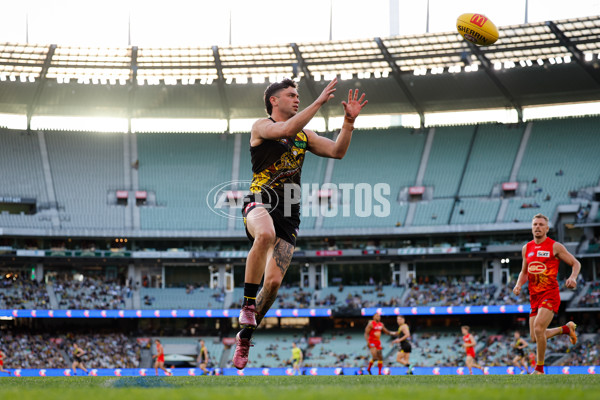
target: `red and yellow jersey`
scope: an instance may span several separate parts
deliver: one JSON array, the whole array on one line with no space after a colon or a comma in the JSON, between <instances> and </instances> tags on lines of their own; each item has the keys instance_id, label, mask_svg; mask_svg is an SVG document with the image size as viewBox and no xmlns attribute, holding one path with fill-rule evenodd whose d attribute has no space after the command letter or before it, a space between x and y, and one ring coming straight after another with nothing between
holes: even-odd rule
<instances>
[{"instance_id":1,"label":"red and yellow jersey","mask_svg":"<svg viewBox=\"0 0 600 400\"><path fill-rule=\"evenodd\" d=\"M557 278L560 261L554 254L553 250L554 240L547 238L541 243L536 245L535 241L530 241L526 246L526 259L528 274L528 288L531 296L543 292L559 288Z\"/></svg>"},{"instance_id":2,"label":"red and yellow jersey","mask_svg":"<svg viewBox=\"0 0 600 400\"><path fill-rule=\"evenodd\" d=\"M383 323L381 322L376 322L374 319L372 322L371 320L372 327L369 333L369 341L371 342L375 342L380 340L380 338L383 328Z\"/></svg>"}]
</instances>

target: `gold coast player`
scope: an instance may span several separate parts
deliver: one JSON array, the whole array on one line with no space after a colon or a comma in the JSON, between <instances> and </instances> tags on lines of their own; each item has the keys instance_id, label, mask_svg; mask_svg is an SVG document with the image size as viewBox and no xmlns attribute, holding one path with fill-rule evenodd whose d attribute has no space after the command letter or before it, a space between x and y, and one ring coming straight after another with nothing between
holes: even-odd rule
<instances>
[{"instance_id":1,"label":"gold coast player","mask_svg":"<svg viewBox=\"0 0 600 400\"><path fill-rule=\"evenodd\" d=\"M155 371L156 376L158 376L158 370L159 368L163 370L167 376L171 376L171 374L164 366L165 359L164 356L164 349L159 339L156 339L155 341L157 352L158 353L153 356L153 358L157 358L154 365Z\"/></svg>"},{"instance_id":2,"label":"gold coast player","mask_svg":"<svg viewBox=\"0 0 600 400\"><path fill-rule=\"evenodd\" d=\"M521 374L527 373L529 372L528 365L528 360L526 352L526 349L529 345L527 341L523 339L517 330L514 334L515 341L513 342L512 346L515 352L515 356L512 361L515 366L521 369Z\"/></svg>"},{"instance_id":3,"label":"gold coast player","mask_svg":"<svg viewBox=\"0 0 600 400\"><path fill-rule=\"evenodd\" d=\"M242 369L246 366L253 333L275 300L280 286L290 264L300 223L300 196L301 172L306 152L309 151L321 157L340 159L344 157L350 144L355 120L367 102L363 93L359 98L358 91L350 90L347 102L343 100L344 121L340 132L335 141L304 128L316 114L334 95L337 78L334 78L313 103L299 112L299 97L296 83L289 79L271 84L265 91L264 100L268 117L256 121L251 129L250 144L253 177L249 195L245 197L242 211L247 235L252 243L246 262L243 305L239 317L239 323L242 330L237 334L233 363L236 368ZM261 292L256 295L262 279L263 285Z\"/></svg>"},{"instance_id":4,"label":"gold coast player","mask_svg":"<svg viewBox=\"0 0 600 400\"><path fill-rule=\"evenodd\" d=\"M544 374L545 353L548 339L561 334L569 335L572 344L577 343L577 336L575 331L576 325L572 321L563 326L550 329L548 327L554 316L559 311L560 299L559 287L557 278L560 260L572 267L572 273L566 281L566 287L572 289L576 288L576 282L581 266L574 256L570 254L562 244L547 237L549 229L547 217L541 214L533 216L532 225L533 240L527 243L522 250L522 269L513 291L518 296L525 282L529 281L528 285L530 296L531 309L529 321L531 338L537 345L537 360L534 374Z\"/></svg>"},{"instance_id":5,"label":"gold coast player","mask_svg":"<svg viewBox=\"0 0 600 400\"><path fill-rule=\"evenodd\" d=\"M470 332L470 327L465 325L461 327L463 346L466 351L466 364L470 374L473 375L472 368L476 368L481 370L483 373L483 367L477 363L476 358L475 347L477 343L474 337Z\"/></svg>"},{"instance_id":6,"label":"gold coast player","mask_svg":"<svg viewBox=\"0 0 600 400\"><path fill-rule=\"evenodd\" d=\"M7 374L11 375L11 372L5 369L4 368L4 359L7 357L5 353L1 350L0 351L0 372L9 373Z\"/></svg>"},{"instance_id":7,"label":"gold coast player","mask_svg":"<svg viewBox=\"0 0 600 400\"><path fill-rule=\"evenodd\" d=\"M393 341L394 344L399 344L399 348L397 354L396 361L406 367L407 367L407 374L412 374L412 369L410 365L410 354L412 350L412 346L409 340L410 336L410 331L408 326L403 316L398 316L397 321L399 328L397 332L398 338Z\"/></svg>"},{"instance_id":8,"label":"gold coast player","mask_svg":"<svg viewBox=\"0 0 600 400\"><path fill-rule=\"evenodd\" d=\"M371 375L371 367L376 360L378 364L378 372L381 376L383 362L382 348L380 339L382 332L395 337L396 333L393 333L386 329L381 321L381 316L379 313L375 313L372 320L368 324L365 329L365 338L372 357L369 363L367 371Z\"/></svg>"}]
</instances>

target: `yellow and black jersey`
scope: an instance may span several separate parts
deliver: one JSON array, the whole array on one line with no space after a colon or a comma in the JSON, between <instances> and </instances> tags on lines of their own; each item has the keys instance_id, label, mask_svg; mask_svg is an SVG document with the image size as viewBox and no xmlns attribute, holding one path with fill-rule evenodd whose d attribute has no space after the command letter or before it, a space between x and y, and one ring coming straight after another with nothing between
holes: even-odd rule
<instances>
[{"instance_id":1,"label":"yellow and black jersey","mask_svg":"<svg viewBox=\"0 0 600 400\"><path fill-rule=\"evenodd\" d=\"M251 193L257 193L266 190L272 190L283 199L285 184L294 184L299 186L301 183L301 171L308 145L308 139L304 131L300 131L293 139L289 138L284 138L276 140L265 140L259 145L250 148L253 175L253 179L250 188Z\"/></svg>"}]
</instances>

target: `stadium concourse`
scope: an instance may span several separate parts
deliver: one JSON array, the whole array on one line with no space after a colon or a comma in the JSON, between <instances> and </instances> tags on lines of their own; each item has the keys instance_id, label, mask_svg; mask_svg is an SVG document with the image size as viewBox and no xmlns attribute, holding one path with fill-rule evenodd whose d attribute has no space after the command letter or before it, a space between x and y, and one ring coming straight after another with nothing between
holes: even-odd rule
<instances>
[{"instance_id":1,"label":"stadium concourse","mask_svg":"<svg viewBox=\"0 0 600 400\"><path fill-rule=\"evenodd\" d=\"M600 370L600 278L597 267L600 260L600 116L598 110L561 117L531 118L537 107L568 103L576 109L597 100L600 80L598 64L600 17L589 17L499 28L502 41L488 49L470 46L456 32L326 43L175 49L156 49L133 46L101 50L57 45L1 44L0 73L0 342L4 366L15 376L69 376L86 372L71 370L74 343L86 352L80 359L92 376L153 376L154 338L163 342L166 366L176 375L202 375L197 362L200 338L207 344L210 373L226 375L289 375L292 341L304 351L304 375L363 374L369 358L363 331L371 315L380 311L386 328L397 330L396 315L404 314L411 331L413 374L466 374L459 327L469 324L477 341L476 351L486 374L515 374L513 336L518 330L529 343L527 358L535 351L529 335L527 292L517 296L511 292L522 266L521 249L531 238L531 217L541 212L550 218L550 236L562 243L583 264L576 291L563 287L570 269L560 266L561 306L553 325L575 320L580 341L572 347L563 336L549 341L546 363L551 374L594 374ZM389 116L389 120L418 119L414 125L356 129L344 160L326 160L308 155L303 168L302 222L292 262L276 302L256 334L248 367L240 372L230 367L249 246L238 206L252 176L248 133L230 130L236 119L264 118L260 102L266 84L253 82L258 73L269 76L290 76L299 81L301 98L312 99L326 83L322 77L340 75L340 93L359 86L370 98L364 116ZM501 122L433 123L438 112L459 112L496 110L515 116ZM100 132L60 124L74 115L122 118L124 128ZM175 126L183 120L220 119L225 128L213 132L153 126L163 118ZM397 349L384 339L385 374L407 373L395 360ZM321 135L334 137L333 120L342 117L341 108L323 108Z\"/></svg>"}]
</instances>

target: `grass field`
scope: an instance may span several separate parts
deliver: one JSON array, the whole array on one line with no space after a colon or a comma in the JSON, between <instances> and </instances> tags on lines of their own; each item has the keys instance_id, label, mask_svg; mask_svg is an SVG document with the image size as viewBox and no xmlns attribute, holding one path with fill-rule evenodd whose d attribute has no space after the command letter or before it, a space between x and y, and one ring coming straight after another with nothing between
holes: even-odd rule
<instances>
[{"instance_id":1,"label":"grass field","mask_svg":"<svg viewBox=\"0 0 600 400\"><path fill-rule=\"evenodd\" d=\"M275 400L282 399L300 400L305 399L348 400L361 399L448 399L477 400L508 399L512 400L555 399L597 400L600 395L600 375L554 376L339 376L317 377L308 376L294 377L176 377L172 378L138 377L109 378L97 377L42 378L4 378L0 380L0 399L23 400L31 399L92 400L126 399L130 400L167 399L244 399L248 400L261 399Z\"/></svg>"}]
</instances>

